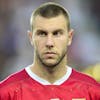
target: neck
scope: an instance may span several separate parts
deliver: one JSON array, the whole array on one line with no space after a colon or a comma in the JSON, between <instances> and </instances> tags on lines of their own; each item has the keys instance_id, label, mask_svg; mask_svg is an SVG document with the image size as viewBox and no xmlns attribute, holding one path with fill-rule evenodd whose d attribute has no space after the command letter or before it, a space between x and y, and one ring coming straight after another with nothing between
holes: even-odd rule
<instances>
[{"instance_id":1,"label":"neck","mask_svg":"<svg viewBox=\"0 0 100 100\"><path fill-rule=\"evenodd\" d=\"M39 63L35 62L34 63L31 67L32 72L39 76L40 77L46 80L51 83L53 83L57 80L64 76L65 75L67 71L66 64L66 59L65 59L62 61L63 62L58 65L51 68L52 67L48 67L41 65L43 64L37 64ZM36 59L35 61L37 61Z\"/></svg>"}]
</instances>

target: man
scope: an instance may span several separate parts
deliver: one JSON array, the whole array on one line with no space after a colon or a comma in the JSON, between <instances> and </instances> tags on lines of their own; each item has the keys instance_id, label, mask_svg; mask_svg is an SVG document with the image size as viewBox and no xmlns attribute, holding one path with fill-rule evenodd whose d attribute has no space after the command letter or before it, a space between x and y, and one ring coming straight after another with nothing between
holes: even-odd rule
<instances>
[{"instance_id":1,"label":"man","mask_svg":"<svg viewBox=\"0 0 100 100\"><path fill-rule=\"evenodd\" d=\"M100 100L100 85L93 79L88 76L85 75L76 71L67 65L67 47L71 44L73 33L73 29L70 28L70 24L68 12L61 6L57 4L53 3L47 3L42 5L32 13L31 20L31 30L32 31L28 32L31 43L34 48L34 60L33 64L27 67L23 70L17 73L12 75L2 82L1 81L0 88L0 100Z\"/></svg>"}]
</instances>

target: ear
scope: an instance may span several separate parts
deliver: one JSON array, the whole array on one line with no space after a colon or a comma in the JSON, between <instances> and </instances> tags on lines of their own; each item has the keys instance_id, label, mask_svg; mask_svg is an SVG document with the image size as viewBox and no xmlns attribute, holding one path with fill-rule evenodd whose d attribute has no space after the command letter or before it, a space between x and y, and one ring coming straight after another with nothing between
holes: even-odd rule
<instances>
[{"instance_id":1,"label":"ear","mask_svg":"<svg viewBox=\"0 0 100 100\"><path fill-rule=\"evenodd\" d=\"M68 46L71 45L73 36L74 30L72 28L68 33Z\"/></svg>"},{"instance_id":2,"label":"ear","mask_svg":"<svg viewBox=\"0 0 100 100\"><path fill-rule=\"evenodd\" d=\"M33 45L33 33L32 32L28 30L27 32L31 45Z\"/></svg>"}]
</instances>

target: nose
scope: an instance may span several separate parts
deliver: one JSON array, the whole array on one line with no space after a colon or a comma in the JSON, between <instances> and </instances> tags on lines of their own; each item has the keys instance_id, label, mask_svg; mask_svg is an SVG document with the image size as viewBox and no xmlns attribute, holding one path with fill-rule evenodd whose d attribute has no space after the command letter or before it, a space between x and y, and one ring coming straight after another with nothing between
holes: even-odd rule
<instances>
[{"instance_id":1,"label":"nose","mask_svg":"<svg viewBox=\"0 0 100 100\"><path fill-rule=\"evenodd\" d=\"M52 35L48 35L47 38L46 43L46 47L50 49L50 48L54 47L54 41Z\"/></svg>"}]
</instances>

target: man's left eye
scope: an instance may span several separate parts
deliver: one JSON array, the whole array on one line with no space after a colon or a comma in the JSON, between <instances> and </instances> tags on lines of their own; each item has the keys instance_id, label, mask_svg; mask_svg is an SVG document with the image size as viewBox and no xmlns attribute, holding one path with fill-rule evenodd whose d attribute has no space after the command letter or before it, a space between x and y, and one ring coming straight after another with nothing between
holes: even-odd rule
<instances>
[{"instance_id":1,"label":"man's left eye","mask_svg":"<svg viewBox=\"0 0 100 100\"><path fill-rule=\"evenodd\" d=\"M61 31L57 31L52 34L55 36L59 36L63 34Z\"/></svg>"}]
</instances>

